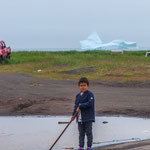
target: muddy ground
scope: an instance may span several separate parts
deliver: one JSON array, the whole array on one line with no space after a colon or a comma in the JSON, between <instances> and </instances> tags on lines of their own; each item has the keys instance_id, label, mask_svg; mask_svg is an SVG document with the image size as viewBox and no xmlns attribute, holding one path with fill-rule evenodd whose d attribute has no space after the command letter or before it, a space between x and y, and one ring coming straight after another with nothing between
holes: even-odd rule
<instances>
[{"instance_id":1,"label":"muddy ground","mask_svg":"<svg viewBox=\"0 0 150 150\"><path fill-rule=\"evenodd\" d=\"M93 150L150 150L150 140L143 140L145 141L132 142L120 144L117 144L106 146L94 148Z\"/></svg>"},{"instance_id":2,"label":"muddy ground","mask_svg":"<svg viewBox=\"0 0 150 150\"><path fill-rule=\"evenodd\" d=\"M22 74L0 74L0 116L11 115L71 115L74 105L75 96L79 91L77 84L78 81L64 80L58 80L42 79L34 78L28 75ZM95 99L96 115L120 115L142 117L146 117L150 118L150 82L138 82L118 83L114 82L94 81L90 81L90 90L95 94ZM129 143L100 147L94 150L129 150L129 149L136 150L150 150L150 140L144 141Z\"/></svg>"},{"instance_id":3,"label":"muddy ground","mask_svg":"<svg viewBox=\"0 0 150 150\"><path fill-rule=\"evenodd\" d=\"M18 74L0 74L0 115L71 115L73 110L75 97L79 90L77 84L78 81L64 80L60 80L40 79L32 77L28 75L22 74ZM118 83L114 82L94 81L90 81L90 86L89 90L93 92L95 96L96 115L122 115L131 116L150 117L150 83L146 82L138 82Z\"/></svg>"}]
</instances>

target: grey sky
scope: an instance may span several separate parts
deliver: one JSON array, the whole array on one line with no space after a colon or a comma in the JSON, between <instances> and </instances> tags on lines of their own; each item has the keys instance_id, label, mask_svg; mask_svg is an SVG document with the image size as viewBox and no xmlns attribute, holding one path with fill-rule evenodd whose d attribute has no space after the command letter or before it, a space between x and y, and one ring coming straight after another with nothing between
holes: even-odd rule
<instances>
[{"instance_id":1,"label":"grey sky","mask_svg":"<svg viewBox=\"0 0 150 150\"><path fill-rule=\"evenodd\" d=\"M109 42L115 39L123 39L127 41L135 41L140 46L150 47L150 21L149 17L150 13L150 0L11 0L0 0L0 16L1 20L0 29L0 39L5 40L11 47L16 48L76 48L80 46L78 41L86 39L91 32L96 31L99 35L103 42Z\"/></svg>"}]
</instances>

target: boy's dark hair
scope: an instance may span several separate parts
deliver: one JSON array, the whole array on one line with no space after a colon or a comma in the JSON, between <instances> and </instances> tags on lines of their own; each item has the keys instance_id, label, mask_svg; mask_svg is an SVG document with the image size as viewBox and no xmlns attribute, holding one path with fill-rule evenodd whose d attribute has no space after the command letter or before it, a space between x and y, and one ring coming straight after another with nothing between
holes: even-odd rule
<instances>
[{"instance_id":1,"label":"boy's dark hair","mask_svg":"<svg viewBox=\"0 0 150 150\"><path fill-rule=\"evenodd\" d=\"M88 86L89 86L89 82L87 78L86 77L82 77L82 79L81 77L78 83L79 86L80 84L81 83L86 83L87 85Z\"/></svg>"}]
</instances>

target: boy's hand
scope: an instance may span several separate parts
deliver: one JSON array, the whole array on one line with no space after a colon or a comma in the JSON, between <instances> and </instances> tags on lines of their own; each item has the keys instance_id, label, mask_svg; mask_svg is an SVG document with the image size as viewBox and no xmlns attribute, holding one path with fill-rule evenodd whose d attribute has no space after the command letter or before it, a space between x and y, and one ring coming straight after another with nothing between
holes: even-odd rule
<instances>
[{"instance_id":1,"label":"boy's hand","mask_svg":"<svg viewBox=\"0 0 150 150\"><path fill-rule=\"evenodd\" d=\"M80 111L79 106L76 111L77 112L79 112Z\"/></svg>"},{"instance_id":2,"label":"boy's hand","mask_svg":"<svg viewBox=\"0 0 150 150\"><path fill-rule=\"evenodd\" d=\"M73 115L71 118L71 119L73 122L75 118L74 117Z\"/></svg>"},{"instance_id":3,"label":"boy's hand","mask_svg":"<svg viewBox=\"0 0 150 150\"><path fill-rule=\"evenodd\" d=\"M74 121L75 117L73 116L72 115L71 120ZM80 111L79 106L76 111L77 112L79 112Z\"/></svg>"}]
</instances>

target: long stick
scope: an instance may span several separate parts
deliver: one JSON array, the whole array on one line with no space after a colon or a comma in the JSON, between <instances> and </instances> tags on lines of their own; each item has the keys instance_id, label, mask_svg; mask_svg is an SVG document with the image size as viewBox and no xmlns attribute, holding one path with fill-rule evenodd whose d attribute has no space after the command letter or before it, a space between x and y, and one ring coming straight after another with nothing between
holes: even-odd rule
<instances>
[{"instance_id":1,"label":"long stick","mask_svg":"<svg viewBox=\"0 0 150 150\"><path fill-rule=\"evenodd\" d=\"M53 150L52 149L57 142L63 134L65 131L69 126L72 122L74 120L71 119L70 121L62 132L59 136L54 143L50 148L49 150ZM75 118L78 112L76 112L73 117Z\"/></svg>"},{"instance_id":2,"label":"long stick","mask_svg":"<svg viewBox=\"0 0 150 150\"><path fill-rule=\"evenodd\" d=\"M59 121L58 124L68 124L70 122L63 122Z\"/></svg>"}]
</instances>

